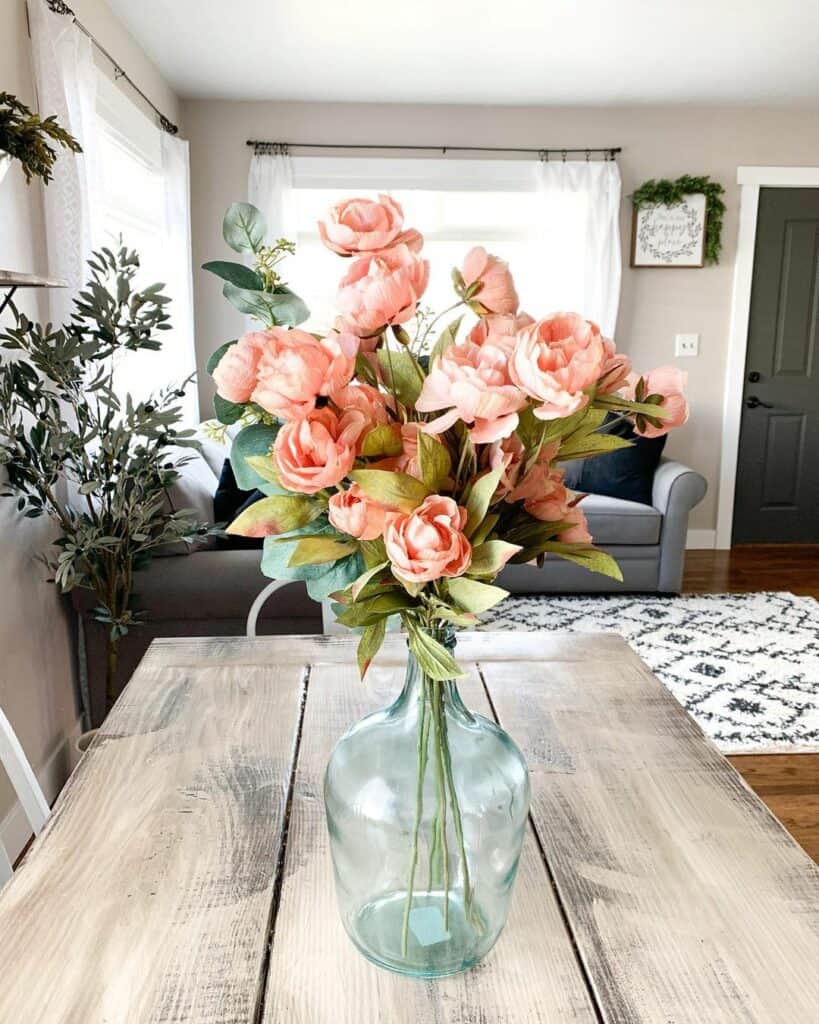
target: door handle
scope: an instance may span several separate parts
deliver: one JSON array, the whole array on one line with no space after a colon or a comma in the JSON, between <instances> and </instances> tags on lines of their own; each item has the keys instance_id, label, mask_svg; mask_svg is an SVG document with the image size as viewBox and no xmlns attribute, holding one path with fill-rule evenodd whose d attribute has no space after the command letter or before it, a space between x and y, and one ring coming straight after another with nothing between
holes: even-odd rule
<instances>
[{"instance_id":1,"label":"door handle","mask_svg":"<svg viewBox=\"0 0 819 1024\"><path fill-rule=\"evenodd\" d=\"M750 409L754 409L760 407L771 409L775 407L771 404L763 401L755 395L752 395L747 398L745 405Z\"/></svg>"}]
</instances>

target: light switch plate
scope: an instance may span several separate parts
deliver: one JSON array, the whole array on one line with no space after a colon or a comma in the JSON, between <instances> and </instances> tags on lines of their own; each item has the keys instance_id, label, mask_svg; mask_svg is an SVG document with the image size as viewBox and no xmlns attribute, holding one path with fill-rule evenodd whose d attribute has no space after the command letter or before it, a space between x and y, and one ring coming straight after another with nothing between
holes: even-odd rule
<instances>
[{"instance_id":1,"label":"light switch plate","mask_svg":"<svg viewBox=\"0 0 819 1024\"><path fill-rule=\"evenodd\" d=\"M680 357L686 357L697 356L699 353L699 344L700 338L699 334L693 333L685 333L675 335L675 356Z\"/></svg>"}]
</instances>

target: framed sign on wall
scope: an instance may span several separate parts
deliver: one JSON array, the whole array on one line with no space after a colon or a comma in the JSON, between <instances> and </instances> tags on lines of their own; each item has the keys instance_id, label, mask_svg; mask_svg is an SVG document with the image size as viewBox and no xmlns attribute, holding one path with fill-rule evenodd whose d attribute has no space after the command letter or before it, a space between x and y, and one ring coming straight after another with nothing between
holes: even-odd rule
<instances>
[{"instance_id":1,"label":"framed sign on wall","mask_svg":"<svg viewBox=\"0 0 819 1024\"><path fill-rule=\"evenodd\" d=\"M634 207L632 238L631 267L704 267L707 212L707 201L705 193L691 193L670 204L658 202L646 202Z\"/></svg>"}]
</instances>

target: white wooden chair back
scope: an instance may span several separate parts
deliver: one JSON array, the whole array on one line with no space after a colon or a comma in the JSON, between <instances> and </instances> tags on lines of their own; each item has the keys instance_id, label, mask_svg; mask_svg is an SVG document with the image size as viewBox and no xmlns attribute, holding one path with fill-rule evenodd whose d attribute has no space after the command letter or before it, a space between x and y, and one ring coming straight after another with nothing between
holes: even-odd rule
<instances>
[{"instance_id":1,"label":"white wooden chair back","mask_svg":"<svg viewBox=\"0 0 819 1024\"><path fill-rule=\"evenodd\" d=\"M290 580L273 580L263 588L254 601L249 612L246 625L246 636L249 638L255 638L257 634L256 630L258 618L264 605L271 596L279 590L295 582Z\"/></svg>"},{"instance_id":2,"label":"white wooden chair back","mask_svg":"<svg viewBox=\"0 0 819 1024\"><path fill-rule=\"evenodd\" d=\"M35 836L41 831L50 813L50 809L29 762L16 735L3 711L0 708L0 763L8 776L33 832ZM12 866L4 847L0 842L0 887L12 876Z\"/></svg>"}]
</instances>

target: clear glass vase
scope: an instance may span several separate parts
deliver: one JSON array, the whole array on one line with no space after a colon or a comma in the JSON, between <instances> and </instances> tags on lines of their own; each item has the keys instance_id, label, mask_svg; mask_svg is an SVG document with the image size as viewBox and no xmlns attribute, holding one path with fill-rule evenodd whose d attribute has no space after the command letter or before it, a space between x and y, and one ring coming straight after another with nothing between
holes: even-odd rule
<instances>
[{"instance_id":1,"label":"clear glass vase","mask_svg":"<svg viewBox=\"0 0 819 1024\"><path fill-rule=\"evenodd\" d=\"M329 760L325 778L325 801L340 913L349 936L362 953L374 963L397 972L422 977L443 976L471 968L493 947L505 923L530 805L528 773L521 751L499 725L466 709L454 683L429 680L410 651L404 688L394 704L361 720L338 742ZM455 646L452 632L434 634L451 649Z\"/></svg>"}]
</instances>

